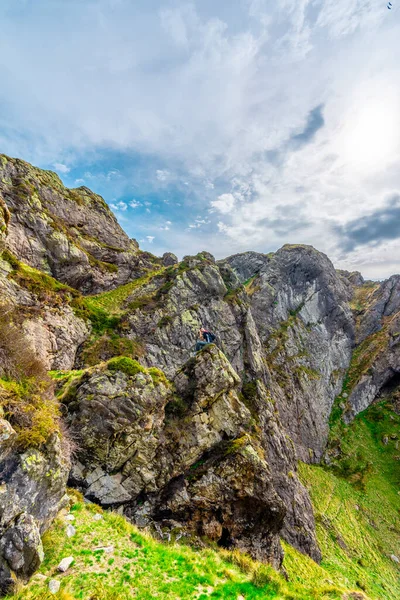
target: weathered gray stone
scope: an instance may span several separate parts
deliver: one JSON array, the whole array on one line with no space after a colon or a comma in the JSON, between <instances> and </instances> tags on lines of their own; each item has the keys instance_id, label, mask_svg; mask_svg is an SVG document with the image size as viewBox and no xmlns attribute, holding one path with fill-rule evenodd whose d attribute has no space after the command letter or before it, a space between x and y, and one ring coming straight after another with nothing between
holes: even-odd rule
<instances>
[{"instance_id":1,"label":"weathered gray stone","mask_svg":"<svg viewBox=\"0 0 400 600\"><path fill-rule=\"evenodd\" d=\"M66 529L66 534L68 538L73 537L76 533L76 529L73 525L69 524Z\"/></svg>"},{"instance_id":2,"label":"weathered gray stone","mask_svg":"<svg viewBox=\"0 0 400 600\"><path fill-rule=\"evenodd\" d=\"M33 574L40 565L44 557L42 544L38 528L34 518L27 513L23 513L17 519L5 532L2 537L0 543L0 553L11 569L16 575L26 579Z\"/></svg>"},{"instance_id":3,"label":"weathered gray stone","mask_svg":"<svg viewBox=\"0 0 400 600\"><path fill-rule=\"evenodd\" d=\"M170 266L174 265L178 263L178 259L175 254L174 254L170 252L167 252L163 254L161 261L162 261L162 265L167 267Z\"/></svg>"},{"instance_id":4,"label":"weathered gray stone","mask_svg":"<svg viewBox=\"0 0 400 600\"><path fill-rule=\"evenodd\" d=\"M30 577L40 564L43 558L43 550L40 536L49 526L65 501L65 489L70 463L62 456L59 439L55 434L40 451L32 449L20 454L12 450L0 464L0 482L2 489L0 496L0 591L12 589L17 576L24 580Z\"/></svg>"},{"instance_id":5,"label":"weathered gray stone","mask_svg":"<svg viewBox=\"0 0 400 600\"><path fill-rule=\"evenodd\" d=\"M61 582L57 580L53 579L51 579L48 584L48 588L51 594L56 594L59 592L61 584Z\"/></svg>"},{"instance_id":6,"label":"weathered gray stone","mask_svg":"<svg viewBox=\"0 0 400 600\"><path fill-rule=\"evenodd\" d=\"M66 189L56 174L38 169L21 160L0 155L0 195L2 199L0 207L0 225L5 222L4 214L8 215L6 244L19 259L84 292L96 292L115 287L139 276L160 261L148 253L141 253L136 242L128 237L120 227L115 217L102 198L84 186L72 190Z\"/></svg>"},{"instance_id":7,"label":"weathered gray stone","mask_svg":"<svg viewBox=\"0 0 400 600\"><path fill-rule=\"evenodd\" d=\"M74 561L74 557L70 556L62 559L57 568L58 571L63 573L67 571L70 567Z\"/></svg>"}]
</instances>

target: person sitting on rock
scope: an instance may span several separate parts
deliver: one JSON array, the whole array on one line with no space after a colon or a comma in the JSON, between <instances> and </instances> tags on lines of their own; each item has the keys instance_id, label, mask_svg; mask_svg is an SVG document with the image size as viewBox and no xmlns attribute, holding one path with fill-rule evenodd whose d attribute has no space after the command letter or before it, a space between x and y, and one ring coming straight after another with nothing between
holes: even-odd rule
<instances>
[{"instance_id":1,"label":"person sitting on rock","mask_svg":"<svg viewBox=\"0 0 400 600\"><path fill-rule=\"evenodd\" d=\"M201 327L199 331L198 339L195 350L197 352L204 348L206 346L214 342L216 338L216 336L203 327Z\"/></svg>"}]
</instances>

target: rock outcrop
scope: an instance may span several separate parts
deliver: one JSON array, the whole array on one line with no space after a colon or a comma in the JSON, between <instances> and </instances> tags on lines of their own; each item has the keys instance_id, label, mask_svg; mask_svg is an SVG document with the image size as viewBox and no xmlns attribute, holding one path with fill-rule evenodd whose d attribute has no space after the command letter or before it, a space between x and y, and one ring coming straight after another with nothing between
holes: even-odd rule
<instances>
[{"instance_id":1,"label":"rock outcrop","mask_svg":"<svg viewBox=\"0 0 400 600\"><path fill-rule=\"evenodd\" d=\"M38 360L57 377L66 424L79 445L70 474L70 483L80 488L87 498L108 507L123 507L124 513L136 523L207 538L225 547L238 548L278 566L282 559L280 536L316 560L320 559L310 498L297 476L297 461L320 462L327 446L332 410L347 422L400 382L400 275L382 283L366 282L358 272L336 271L327 257L308 245L285 246L273 254L246 252L217 261L206 251L179 261L171 252L158 258L142 251L121 229L103 199L86 188L65 189L57 175L0 154L0 309L13 311L13 322ZM62 503L69 466L61 454L57 435L23 452L14 447L15 431L8 415L3 415L0 434L0 471L4 487L0 488L0 588L3 593L14 586L15 577L27 578L41 561L40 536ZM202 324L216 333L217 342L194 356L197 331Z\"/></svg>"},{"instance_id":2,"label":"rock outcrop","mask_svg":"<svg viewBox=\"0 0 400 600\"><path fill-rule=\"evenodd\" d=\"M15 433L7 421L0 419L0 450L1 454L0 469L0 595L13 592L18 578L26 581L40 565L43 559L41 536L51 523L66 501L65 492L70 464L63 456L59 438L56 434L50 437L46 445L40 449L30 448L21 453L13 449L13 440Z\"/></svg>"},{"instance_id":3,"label":"rock outcrop","mask_svg":"<svg viewBox=\"0 0 400 600\"><path fill-rule=\"evenodd\" d=\"M343 412L343 417L346 422L350 422L356 415L368 407L388 389L393 389L400 384L400 275L395 275L378 285L363 284L356 290L357 338L358 344L353 356L349 371L348 380L341 398L344 407Z\"/></svg>"},{"instance_id":4,"label":"rock outcrop","mask_svg":"<svg viewBox=\"0 0 400 600\"><path fill-rule=\"evenodd\" d=\"M263 448L255 434L252 414L238 395L239 377L221 352L213 344L187 362L170 383L156 369L142 369L133 361L114 359L106 365L87 372L67 391L63 401L68 407L70 428L79 439L79 463L72 469L72 483L81 487L87 497L105 505L125 505L127 514L139 523L155 521L172 528L179 524L188 532L208 537L224 546L245 549L255 557L279 565L282 557L279 541L279 534L286 511L284 504L274 487L274 480Z\"/></svg>"},{"instance_id":5,"label":"rock outcrop","mask_svg":"<svg viewBox=\"0 0 400 600\"><path fill-rule=\"evenodd\" d=\"M147 268L152 268L157 260L149 254L140 251L135 240L130 240L117 223L116 219L102 198L85 187L67 190L55 173L34 168L24 161L0 155L0 209L2 213L0 229L4 229L7 219L7 246L22 261L86 293L94 293L120 285L145 273ZM5 213L3 205L8 209Z\"/></svg>"}]
</instances>

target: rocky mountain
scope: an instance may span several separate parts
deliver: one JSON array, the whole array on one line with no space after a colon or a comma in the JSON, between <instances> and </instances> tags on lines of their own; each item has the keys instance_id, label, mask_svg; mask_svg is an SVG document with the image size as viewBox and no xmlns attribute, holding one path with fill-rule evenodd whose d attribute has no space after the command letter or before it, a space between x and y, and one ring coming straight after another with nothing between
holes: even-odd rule
<instances>
[{"instance_id":1,"label":"rocky mountain","mask_svg":"<svg viewBox=\"0 0 400 600\"><path fill-rule=\"evenodd\" d=\"M16 577L26 581L42 561L41 536L65 502L66 482L81 491L87 500L119 510L140 527L213 542L224 548L236 548L280 568L283 556L282 539L318 562L322 559L311 498L298 472L298 462L336 466L346 452L343 443L344 428L361 412L382 398L395 397L400 383L400 275L381 283L364 281L360 274L337 271L327 257L310 246L288 245L271 254L248 252L217 261L206 251L179 261L170 253L158 258L144 252L121 229L103 199L86 188L66 189L56 174L42 170L0 154L0 393L0 492L0 588L3 594L15 588ZM216 333L216 343L194 353L197 331L202 324Z\"/></svg>"}]
</instances>

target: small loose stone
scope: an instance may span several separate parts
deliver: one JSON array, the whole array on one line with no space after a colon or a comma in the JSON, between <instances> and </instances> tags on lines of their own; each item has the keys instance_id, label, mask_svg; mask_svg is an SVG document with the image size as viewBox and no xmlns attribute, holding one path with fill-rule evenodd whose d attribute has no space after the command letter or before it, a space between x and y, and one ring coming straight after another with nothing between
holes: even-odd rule
<instances>
[{"instance_id":1,"label":"small loose stone","mask_svg":"<svg viewBox=\"0 0 400 600\"><path fill-rule=\"evenodd\" d=\"M74 536L76 533L76 528L74 526L70 525L68 525L66 529L66 534L69 538Z\"/></svg>"},{"instance_id":2,"label":"small loose stone","mask_svg":"<svg viewBox=\"0 0 400 600\"><path fill-rule=\"evenodd\" d=\"M97 513L96 513L93 518L94 521L99 521L103 519L103 516L101 514Z\"/></svg>"},{"instance_id":3,"label":"small loose stone","mask_svg":"<svg viewBox=\"0 0 400 600\"><path fill-rule=\"evenodd\" d=\"M114 552L114 546L112 545L108 546L100 546L95 548L94 551L96 551L103 550L104 552L109 554Z\"/></svg>"},{"instance_id":4,"label":"small loose stone","mask_svg":"<svg viewBox=\"0 0 400 600\"><path fill-rule=\"evenodd\" d=\"M74 560L75 559L71 556L63 558L56 569L60 572L66 572L70 567Z\"/></svg>"},{"instance_id":5,"label":"small loose stone","mask_svg":"<svg viewBox=\"0 0 400 600\"><path fill-rule=\"evenodd\" d=\"M58 592L60 588L60 581L53 579L52 578L49 582L48 586L50 593L54 594L58 593Z\"/></svg>"}]
</instances>

